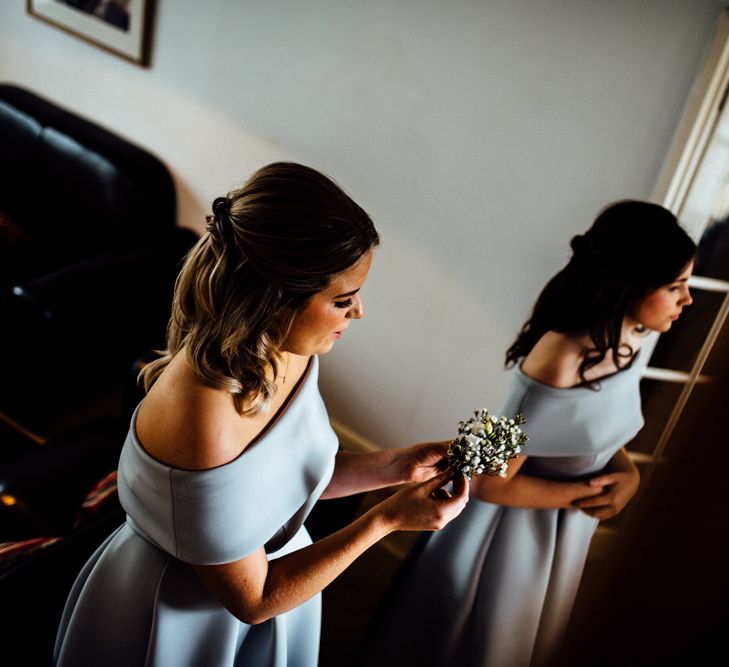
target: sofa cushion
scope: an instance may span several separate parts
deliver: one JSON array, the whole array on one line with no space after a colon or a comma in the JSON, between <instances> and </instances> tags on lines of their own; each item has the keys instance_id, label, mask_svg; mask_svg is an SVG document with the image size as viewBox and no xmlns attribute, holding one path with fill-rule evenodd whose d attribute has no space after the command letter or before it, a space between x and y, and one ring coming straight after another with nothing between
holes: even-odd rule
<instances>
[{"instance_id":1,"label":"sofa cushion","mask_svg":"<svg viewBox=\"0 0 729 667\"><path fill-rule=\"evenodd\" d=\"M0 162L0 205L4 221L0 225L0 283L16 282L91 255L118 242L127 232L131 203L134 199L133 186L122 165L55 127L41 124L26 112L0 100L0 144L3 148L3 158ZM31 239L35 241L30 254ZM29 263L31 253L34 261Z\"/></svg>"},{"instance_id":2,"label":"sofa cushion","mask_svg":"<svg viewBox=\"0 0 729 667\"><path fill-rule=\"evenodd\" d=\"M47 126L42 131L34 164L34 181L43 185L42 199L49 204L48 211L40 212L34 208L32 215L24 216L18 222L45 245L47 258L52 263L51 248L63 255L62 264L90 255L116 242L124 233L123 226L130 216L129 203L132 198L132 188L130 180L118 166L99 153L86 147L73 138Z\"/></svg>"}]
</instances>

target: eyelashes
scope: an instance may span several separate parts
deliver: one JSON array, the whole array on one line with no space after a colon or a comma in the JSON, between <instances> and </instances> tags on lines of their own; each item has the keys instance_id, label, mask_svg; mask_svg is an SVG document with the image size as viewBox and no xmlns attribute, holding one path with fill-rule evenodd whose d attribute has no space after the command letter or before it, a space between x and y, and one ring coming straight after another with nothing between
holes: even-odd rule
<instances>
[{"instance_id":1,"label":"eyelashes","mask_svg":"<svg viewBox=\"0 0 729 667\"><path fill-rule=\"evenodd\" d=\"M342 309L351 307L353 303L353 301L350 297L349 299L334 302L335 307L340 308Z\"/></svg>"}]
</instances>

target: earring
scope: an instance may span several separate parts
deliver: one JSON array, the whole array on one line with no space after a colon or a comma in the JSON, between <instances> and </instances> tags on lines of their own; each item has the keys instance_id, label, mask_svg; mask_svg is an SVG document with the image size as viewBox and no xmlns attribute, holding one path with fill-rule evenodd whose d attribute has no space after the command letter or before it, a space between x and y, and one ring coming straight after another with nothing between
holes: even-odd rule
<instances>
[{"instance_id":1,"label":"earring","mask_svg":"<svg viewBox=\"0 0 729 667\"><path fill-rule=\"evenodd\" d=\"M642 324L638 323L633 329L634 334L640 337L644 337L650 334L650 330Z\"/></svg>"}]
</instances>

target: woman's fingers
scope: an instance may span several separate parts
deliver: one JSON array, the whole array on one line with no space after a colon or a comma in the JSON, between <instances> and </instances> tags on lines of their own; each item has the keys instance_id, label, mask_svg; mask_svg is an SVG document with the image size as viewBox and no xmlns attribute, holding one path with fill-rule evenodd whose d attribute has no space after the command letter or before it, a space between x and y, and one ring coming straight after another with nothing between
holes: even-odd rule
<instances>
[{"instance_id":1,"label":"woman's fingers","mask_svg":"<svg viewBox=\"0 0 729 667\"><path fill-rule=\"evenodd\" d=\"M597 496L581 499L574 502L572 505L581 509L586 508L602 507L611 504L611 500L608 494L602 494Z\"/></svg>"},{"instance_id":2,"label":"woman's fingers","mask_svg":"<svg viewBox=\"0 0 729 667\"><path fill-rule=\"evenodd\" d=\"M442 488L435 489L431 495L440 505L442 524L438 527L442 528L461 513L467 504L469 496L469 485L467 480L463 474L459 472L451 472L446 479L452 479L452 486L450 492Z\"/></svg>"},{"instance_id":3,"label":"woman's fingers","mask_svg":"<svg viewBox=\"0 0 729 667\"><path fill-rule=\"evenodd\" d=\"M446 470L423 482L421 482L421 487L427 495L441 489L446 484L454 477L454 472L451 470Z\"/></svg>"},{"instance_id":4,"label":"woman's fingers","mask_svg":"<svg viewBox=\"0 0 729 667\"><path fill-rule=\"evenodd\" d=\"M455 498L468 498L470 489L470 486L465 476L461 473L455 473L453 479L453 489L452 496Z\"/></svg>"},{"instance_id":5,"label":"woman's fingers","mask_svg":"<svg viewBox=\"0 0 729 667\"><path fill-rule=\"evenodd\" d=\"M430 525L426 529L437 530L443 527L459 514L467 503L469 490L467 481L461 473L449 470L435 476L419 485L417 492L419 503L425 503L421 507L429 516L428 522ZM450 491L443 487L452 481L452 487Z\"/></svg>"},{"instance_id":6,"label":"woman's fingers","mask_svg":"<svg viewBox=\"0 0 729 667\"><path fill-rule=\"evenodd\" d=\"M468 500L468 484L461 473L450 470L439 474L423 482L405 487L383 502L383 507L394 522L397 530L439 530L461 513ZM443 487L451 481L453 482L451 492Z\"/></svg>"},{"instance_id":7,"label":"woman's fingers","mask_svg":"<svg viewBox=\"0 0 729 667\"><path fill-rule=\"evenodd\" d=\"M448 459L445 457L439 460L436 464L436 468L441 471L444 471L448 469L449 464Z\"/></svg>"},{"instance_id":8,"label":"woman's fingers","mask_svg":"<svg viewBox=\"0 0 729 667\"><path fill-rule=\"evenodd\" d=\"M451 472L446 478L446 483L452 480L452 486L450 490L440 486L431 492L431 497L441 500L468 498L469 492L469 485L467 480L463 474Z\"/></svg>"},{"instance_id":9,"label":"woman's fingers","mask_svg":"<svg viewBox=\"0 0 729 667\"><path fill-rule=\"evenodd\" d=\"M611 485L617 483L617 480L614 474L606 474L598 477L592 478L589 482L590 486L597 486L601 487Z\"/></svg>"}]
</instances>

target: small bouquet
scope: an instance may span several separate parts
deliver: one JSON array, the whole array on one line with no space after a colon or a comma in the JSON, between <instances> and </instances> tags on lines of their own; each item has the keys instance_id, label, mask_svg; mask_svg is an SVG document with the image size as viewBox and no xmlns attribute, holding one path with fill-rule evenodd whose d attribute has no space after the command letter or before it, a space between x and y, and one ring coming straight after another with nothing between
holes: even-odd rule
<instances>
[{"instance_id":1,"label":"small bouquet","mask_svg":"<svg viewBox=\"0 0 729 667\"><path fill-rule=\"evenodd\" d=\"M488 409L474 410L474 417L459 423L457 436L448 449L448 463L452 468L461 472L470 480L472 474L497 474L502 477L506 477L508 461L516 456L527 443L529 437L521 431L520 425L526 422L521 412L511 419L489 415Z\"/></svg>"}]
</instances>

